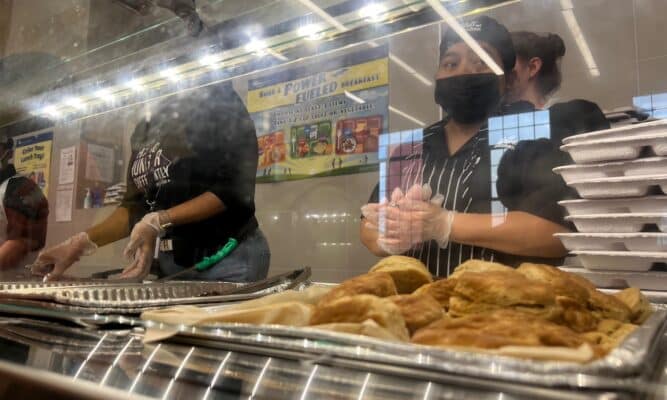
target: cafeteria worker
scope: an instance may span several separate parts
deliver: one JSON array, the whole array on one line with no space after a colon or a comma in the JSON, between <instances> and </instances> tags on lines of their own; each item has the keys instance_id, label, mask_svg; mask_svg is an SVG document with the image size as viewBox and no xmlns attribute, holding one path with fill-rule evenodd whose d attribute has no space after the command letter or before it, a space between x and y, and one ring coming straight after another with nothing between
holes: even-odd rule
<instances>
[{"instance_id":1,"label":"cafeteria worker","mask_svg":"<svg viewBox=\"0 0 667 400\"><path fill-rule=\"evenodd\" d=\"M167 276L181 271L218 252L233 238L239 244L228 256L204 271L185 274L178 279L220 280L238 282L258 281L266 277L270 259L268 243L259 228L255 215L254 193L258 151L254 125L243 103L230 84L225 83L175 95L159 105L155 114L144 119L136 126L131 138L132 153L127 173L127 191L120 206L105 220L40 253L32 269L35 274L46 274L46 280L57 279L68 268L82 257L95 253L97 248L130 236L124 254L129 262L121 274L121 278L144 278L149 274L159 237L158 261L160 276Z\"/></svg>"},{"instance_id":2,"label":"cafeteria worker","mask_svg":"<svg viewBox=\"0 0 667 400\"><path fill-rule=\"evenodd\" d=\"M482 16L463 22L463 27L504 71L504 76L496 75L454 31L447 29L441 39L439 65L436 75L435 102L441 106L446 116L443 120L424 129L422 142L415 154L401 157L401 183L395 189L389 186L386 193L379 193L380 184L375 187L368 204L362 207L361 238L364 245L375 255L403 254L422 260L435 276L447 276L462 262L475 258L515 265L527 261L557 264L567 251L553 234L567 231L562 210L556 202L569 192L562 181L550 169L559 163L560 151L545 155L515 151L511 165L497 166L500 160L492 159L487 124L488 117L499 114L508 83L505 78L513 70L516 59L511 37L506 28L490 17ZM494 171L508 169L519 173L506 174L511 181L499 175L497 185L504 190L496 196L492 190ZM506 212L493 212L500 203L508 208Z\"/></svg>"}]
</instances>

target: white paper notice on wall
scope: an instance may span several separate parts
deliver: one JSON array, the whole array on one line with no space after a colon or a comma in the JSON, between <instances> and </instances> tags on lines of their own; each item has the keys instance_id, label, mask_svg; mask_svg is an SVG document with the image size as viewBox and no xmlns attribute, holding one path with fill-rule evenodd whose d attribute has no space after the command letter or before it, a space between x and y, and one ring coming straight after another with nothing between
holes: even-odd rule
<instances>
[{"instance_id":1,"label":"white paper notice on wall","mask_svg":"<svg viewBox=\"0 0 667 400\"><path fill-rule=\"evenodd\" d=\"M110 183L113 181L114 163L114 152L113 148L103 146L89 143L87 145L87 150L85 172L85 178L88 180Z\"/></svg>"},{"instance_id":2,"label":"white paper notice on wall","mask_svg":"<svg viewBox=\"0 0 667 400\"><path fill-rule=\"evenodd\" d=\"M72 147L63 148L60 152L59 179L58 182L61 185L74 183L75 172L76 164L76 146L70 146Z\"/></svg>"},{"instance_id":3,"label":"white paper notice on wall","mask_svg":"<svg viewBox=\"0 0 667 400\"><path fill-rule=\"evenodd\" d=\"M73 186L68 186L66 187L58 187L56 191L56 203L55 218L56 222L68 222L72 220L73 194Z\"/></svg>"}]
</instances>

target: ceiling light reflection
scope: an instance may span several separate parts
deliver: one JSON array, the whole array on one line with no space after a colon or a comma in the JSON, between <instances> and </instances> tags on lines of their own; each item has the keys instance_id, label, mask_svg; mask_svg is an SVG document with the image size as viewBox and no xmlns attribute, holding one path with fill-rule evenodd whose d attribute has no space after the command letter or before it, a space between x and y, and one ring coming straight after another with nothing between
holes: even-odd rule
<instances>
[{"instance_id":1,"label":"ceiling light reflection","mask_svg":"<svg viewBox=\"0 0 667 400\"><path fill-rule=\"evenodd\" d=\"M300 27L297 32L299 36L311 41L320 40L324 35L321 28L315 24L311 24Z\"/></svg>"},{"instance_id":2,"label":"ceiling light reflection","mask_svg":"<svg viewBox=\"0 0 667 400\"><path fill-rule=\"evenodd\" d=\"M359 12L360 17L364 18L371 22L379 22L383 20L386 12L386 8L379 4L375 3L371 3L360 9Z\"/></svg>"},{"instance_id":3,"label":"ceiling light reflection","mask_svg":"<svg viewBox=\"0 0 667 400\"><path fill-rule=\"evenodd\" d=\"M141 79L135 78L128 82L127 85L129 88L135 91L140 91L144 90L144 88L143 83Z\"/></svg>"},{"instance_id":4,"label":"ceiling light reflection","mask_svg":"<svg viewBox=\"0 0 667 400\"><path fill-rule=\"evenodd\" d=\"M181 76L176 68L167 68L160 71L160 75L165 78L173 82L178 82L181 78Z\"/></svg>"}]
</instances>

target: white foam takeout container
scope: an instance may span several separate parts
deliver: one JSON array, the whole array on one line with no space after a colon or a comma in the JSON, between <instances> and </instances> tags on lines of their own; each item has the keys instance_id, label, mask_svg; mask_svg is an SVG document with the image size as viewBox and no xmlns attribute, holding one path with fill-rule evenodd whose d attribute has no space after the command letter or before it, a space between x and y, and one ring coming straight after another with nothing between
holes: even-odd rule
<instances>
[{"instance_id":1,"label":"white foam takeout container","mask_svg":"<svg viewBox=\"0 0 667 400\"><path fill-rule=\"evenodd\" d=\"M667 233L667 213L620 213L618 214L595 214L573 215L564 218L568 221L572 221L579 232L590 233L633 233L640 232L648 226L656 226L662 233Z\"/></svg>"},{"instance_id":2,"label":"white foam takeout container","mask_svg":"<svg viewBox=\"0 0 667 400\"><path fill-rule=\"evenodd\" d=\"M620 288L635 287L643 290L662 291L667 290L667 272L652 271L637 273L638 272L616 271L594 271L580 267L566 266L559 269L570 273L574 273L584 277L600 288Z\"/></svg>"},{"instance_id":3,"label":"white foam takeout container","mask_svg":"<svg viewBox=\"0 0 667 400\"><path fill-rule=\"evenodd\" d=\"M575 251L571 253L577 256L585 269L596 271L600 270L607 271L622 271L643 272L651 270L654 267L661 264L667 263L667 252L649 252L627 251Z\"/></svg>"},{"instance_id":4,"label":"white foam takeout container","mask_svg":"<svg viewBox=\"0 0 667 400\"><path fill-rule=\"evenodd\" d=\"M586 141L604 139L617 139L644 135L648 133L667 131L667 120L657 120L650 122L628 125L576 135L571 136L563 139L563 143L566 144L578 143Z\"/></svg>"},{"instance_id":5,"label":"white foam takeout container","mask_svg":"<svg viewBox=\"0 0 667 400\"><path fill-rule=\"evenodd\" d=\"M667 175L642 175L640 176L630 176L607 178L599 178L575 181L570 182L569 186L573 187L582 198L589 199L621 198L626 197L638 197L645 196L652 191L667 194Z\"/></svg>"},{"instance_id":6,"label":"white foam takeout container","mask_svg":"<svg viewBox=\"0 0 667 400\"><path fill-rule=\"evenodd\" d=\"M658 156L667 156L667 131L655 133L648 133L641 135L620 138L602 139L597 139L566 144L559 148L568 153L577 164L585 164L598 163L607 161L630 160L638 158L644 149L649 149L652 154Z\"/></svg>"},{"instance_id":7,"label":"white foam takeout container","mask_svg":"<svg viewBox=\"0 0 667 400\"><path fill-rule=\"evenodd\" d=\"M557 203L565 208L569 215L596 214L604 214L613 213L617 214L626 213L667 213L667 196L646 196L648 197L637 198L601 199L591 200L585 199L563 200Z\"/></svg>"},{"instance_id":8,"label":"white foam takeout container","mask_svg":"<svg viewBox=\"0 0 667 400\"><path fill-rule=\"evenodd\" d=\"M563 233L555 234L562 242L566 249L573 251L633 251L656 252L667 251L667 233L643 232L639 233Z\"/></svg>"},{"instance_id":9,"label":"white foam takeout container","mask_svg":"<svg viewBox=\"0 0 667 400\"><path fill-rule=\"evenodd\" d=\"M641 158L629 161L621 161L593 164L578 164L562 166L553 169L554 173L561 175L567 184L577 181L605 178L631 176L654 176L667 174L667 157L651 157L649 158Z\"/></svg>"}]
</instances>

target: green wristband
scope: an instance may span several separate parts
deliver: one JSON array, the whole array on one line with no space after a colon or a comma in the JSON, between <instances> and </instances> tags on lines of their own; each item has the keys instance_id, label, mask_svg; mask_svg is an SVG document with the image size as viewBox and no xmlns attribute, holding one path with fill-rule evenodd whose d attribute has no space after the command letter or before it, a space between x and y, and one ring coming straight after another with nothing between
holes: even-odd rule
<instances>
[{"instance_id":1,"label":"green wristband","mask_svg":"<svg viewBox=\"0 0 667 400\"><path fill-rule=\"evenodd\" d=\"M211 256L205 257L199 262L195 265L195 269L200 272L206 270L230 254L238 245L238 241L234 238L230 238L224 247L217 252Z\"/></svg>"}]
</instances>

